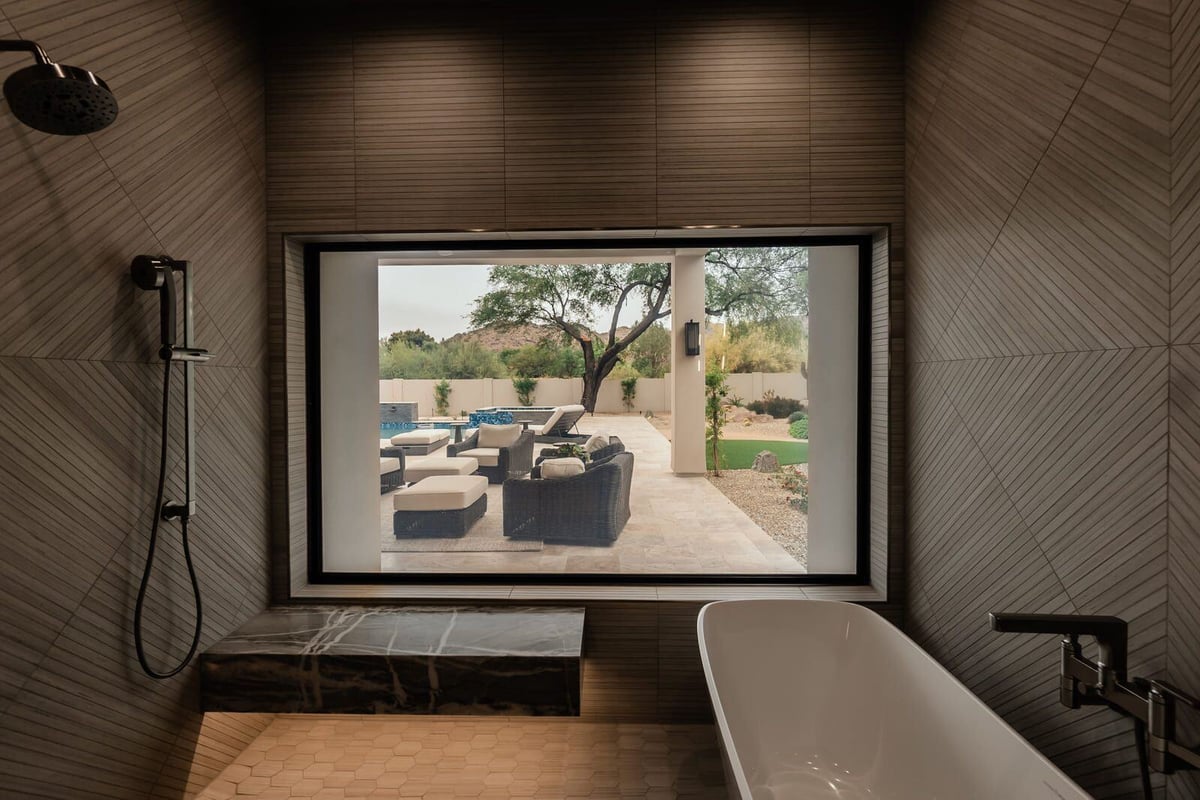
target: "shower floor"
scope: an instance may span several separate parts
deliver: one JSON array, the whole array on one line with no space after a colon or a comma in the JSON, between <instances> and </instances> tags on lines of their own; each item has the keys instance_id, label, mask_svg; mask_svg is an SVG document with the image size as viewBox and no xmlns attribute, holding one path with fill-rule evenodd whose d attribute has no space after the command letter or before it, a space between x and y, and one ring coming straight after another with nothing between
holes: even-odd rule
<instances>
[{"instance_id":1,"label":"shower floor","mask_svg":"<svg viewBox=\"0 0 1200 800\"><path fill-rule=\"evenodd\" d=\"M533 718L464 718L456 719L287 715L278 717L200 796L198 800L229 800L233 798L398 798L507 800L512 797L609 800L634 797L650 800L723 800L726 796L715 730L709 725L613 724Z\"/></svg>"}]
</instances>

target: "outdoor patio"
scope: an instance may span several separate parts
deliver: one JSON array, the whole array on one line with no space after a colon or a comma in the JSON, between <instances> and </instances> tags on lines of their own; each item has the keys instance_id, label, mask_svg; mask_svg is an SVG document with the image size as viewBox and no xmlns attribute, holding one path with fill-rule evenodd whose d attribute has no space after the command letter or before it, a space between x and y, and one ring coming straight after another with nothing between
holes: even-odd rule
<instances>
[{"instance_id":1,"label":"outdoor patio","mask_svg":"<svg viewBox=\"0 0 1200 800\"><path fill-rule=\"evenodd\" d=\"M806 569L704 477L679 477L670 471L670 442L640 415L597 415L584 417L578 428L585 433L602 432L619 437L635 458L631 498L631 518L612 546L590 546L508 541L502 534L502 486L488 486L488 511L461 540L408 540L405 552L382 552L382 568L384 572L677 574L757 574L802 573ZM392 532L392 493L380 497L381 548L398 546ZM434 552L414 552L416 548L428 546Z\"/></svg>"}]
</instances>

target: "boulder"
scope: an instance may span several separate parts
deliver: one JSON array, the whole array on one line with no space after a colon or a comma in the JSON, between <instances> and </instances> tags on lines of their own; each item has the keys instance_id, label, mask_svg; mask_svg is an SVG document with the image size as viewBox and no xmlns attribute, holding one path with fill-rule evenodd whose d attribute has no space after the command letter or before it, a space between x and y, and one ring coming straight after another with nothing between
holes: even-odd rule
<instances>
[{"instance_id":1,"label":"boulder","mask_svg":"<svg viewBox=\"0 0 1200 800\"><path fill-rule=\"evenodd\" d=\"M755 415L747 409L742 407L732 407L727 413L727 420L731 422L744 422L754 417Z\"/></svg>"},{"instance_id":2,"label":"boulder","mask_svg":"<svg viewBox=\"0 0 1200 800\"><path fill-rule=\"evenodd\" d=\"M756 455L753 463L752 470L763 473L772 473L780 471L780 464L777 455L771 451L767 450L763 450Z\"/></svg>"},{"instance_id":3,"label":"boulder","mask_svg":"<svg viewBox=\"0 0 1200 800\"><path fill-rule=\"evenodd\" d=\"M776 419L768 414L753 414L751 418L754 422L762 423L765 422L772 422Z\"/></svg>"}]
</instances>

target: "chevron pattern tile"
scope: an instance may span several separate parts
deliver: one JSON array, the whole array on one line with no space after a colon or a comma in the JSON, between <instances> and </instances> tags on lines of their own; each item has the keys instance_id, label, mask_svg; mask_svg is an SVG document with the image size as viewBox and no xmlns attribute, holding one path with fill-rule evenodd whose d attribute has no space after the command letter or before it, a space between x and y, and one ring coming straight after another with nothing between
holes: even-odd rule
<instances>
[{"instance_id":1,"label":"chevron pattern tile","mask_svg":"<svg viewBox=\"0 0 1200 800\"><path fill-rule=\"evenodd\" d=\"M160 367L153 357L158 323L157 301L134 288L127 277L130 257L163 252L195 262L197 279L197 340L217 357L196 373L201 514L193 526L196 562L206 595L206 642L219 638L267 603L267 439L264 126L255 16L224 0L132 0L65 2L0 0L0 36L37 39L56 58L93 69L110 83L122 108L115 125L89 137L50 137L23 127L5 110L0 116L0 190L10 201L0 222L0 401L0 527L5 532L0 577L0 795L36 798L181 798L193 796L271 721L265 717L200 720L186 679L161 684L141 676L133 657L131 614L150 524L157 459ZM191 627L191 597L177 535L167 534L150 591L147 630L152 659L177 657ZM169 452L169 490L179 492L182 444L177 425ZM22 61L7 53L0 62L5 74ZM175 391L174 412L181 419L182 393Z\"/></svg>"},{"instance_id":2,"label":"chevron pattern tile","mask_svg":"<svg viewBox=\"0 0 1200 800\"><path fill-rule=\"evenodd\" d=\"M1042 637L997 637L979 628L980 597L1031 610L1120 614L1130 620L1132 668L1140 674L1169 675L1195 688L1196 590L1190 575L1200 567L1189 549L1188 428L1193 412L1182 395L1194 379L1175 337L1185 327L1190 181L1185 177L1188 111L1179 104L1181 60L1194 71L1195 47L1181 46L1197 23L1176 4L1153 0L1048 3L1035 0L929 2L917 20L908 62L908 261L910 351L915 361L909 395L911 457L908 627L925 646L1098 798L1137 797L1136 763L1127 723L1103 712L1066 712L1054 705L1055 654ZM1162 796L1187 796L1184 779L1155 779Z\"/></svg>"}]
</instances>

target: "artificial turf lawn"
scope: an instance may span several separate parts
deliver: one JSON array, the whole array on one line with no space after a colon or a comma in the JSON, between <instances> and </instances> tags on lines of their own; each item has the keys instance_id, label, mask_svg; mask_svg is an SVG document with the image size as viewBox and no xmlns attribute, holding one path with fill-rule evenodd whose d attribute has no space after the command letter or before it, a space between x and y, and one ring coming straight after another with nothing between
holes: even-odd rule
<instances>
[{"instance_id":1,"label":"artificial turf lawn","mask_svg":"<svg viewBox=\"0 0 1200 800\"><path fill-rule=\"evenodd\" d=\"M722 469L748 469L752 467L756 455L763 450L770 450L778 456L781 465L807 463L808 455L808 442L773 441L769 440L722 440L719 444ZM706 449L707 469L713 469L710 444Z\"/></svg>"}]
</instances>

